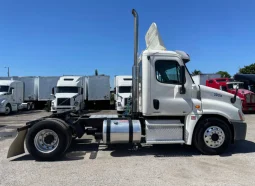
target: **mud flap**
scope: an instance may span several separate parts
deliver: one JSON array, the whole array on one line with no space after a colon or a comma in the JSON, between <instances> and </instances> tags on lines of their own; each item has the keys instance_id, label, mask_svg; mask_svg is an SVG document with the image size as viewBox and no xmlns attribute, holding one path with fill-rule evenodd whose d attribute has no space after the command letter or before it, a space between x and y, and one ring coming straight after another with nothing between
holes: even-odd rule
<instances>
[{"instance_id":1,"label":"mud flap","mask_svg":"<svg viewBox=\"0 0 255 186\"><path fill-rule=\"evenodd\" d=\"M9 148L8 152L7 157L8 158L19 155L25 153L24 144L24 142L27 132L28 129L23 129L25 130L18 131L18 133L16 137Z\"/></svg>"}]
</instances>

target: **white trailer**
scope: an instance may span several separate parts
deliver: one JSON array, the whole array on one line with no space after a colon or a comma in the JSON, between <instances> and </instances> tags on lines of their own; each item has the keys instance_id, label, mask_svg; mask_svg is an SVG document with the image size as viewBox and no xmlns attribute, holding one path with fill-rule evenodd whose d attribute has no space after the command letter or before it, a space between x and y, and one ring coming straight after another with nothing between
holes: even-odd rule
<instances>
[{"instance_id":1,"label":"white trailer","mask_svg":"<svg viewBox=\"0 0 255 186\"><path fill-rule=\"evenodd\" d=\"M219 74L201 74L199 75L193 75L192 77L195 83L195 84L200 85L206 85L206 80L211 79L217 78L221 78L221 75Z\"/></svg>"},{"instance_id":2,"label":"white trailer","mask_svg":"<svg viewBox=\"0 0 255 186\"><path fill-rule=\"evenodd\" d=\"M94 136L97 141L106 144L122 144L127 143L136 145L141 144L148 146L152 144L179 144L192 145L203 154L210 155L214 155L221 154L227 150L230 144L238 140L244 140L246 135L247 125L242 110L241 99L235 95L215 89L201 85L194 84L186 66L190 59L189 55L183 51L168 51L165 47L161 39L155 23L152 24L147 33L145 38L147 47L137 59L138 43L138 13L133 9L132 13L135 19L135 28L134 61L132 77L132 109L130 113L125 116L102 116L76 115L69 112L53 115L29 122L24 126L18 129L18 134L9 149L7 157L8 158L25 153L24 142L26 138L26 147L29 153L37 160L56 160L63 156L71 144L73 137L81 138L85 134Z\"/></svg>"},{"instance_id":3,"label":"white trailer","mask_svg":"<svg viewBox=\"0 0 255 186\"><path fill-rule=\"evenodd\" d=\"M88 108L99 109L109 109L110 105L110 76L104 75L99 75L97 76L93 75L95 76L88 76L87 79L87 92L88 90L87 104Z\"/></svg>"},{"instance_id":4,"label":"white trailer","mask_svg":"<svg viewBox=\"0 0 255 186\"><path fill-rule=\"evenodd\" d=\"M40 109L44 108L45 104L49 101L51 100L51 91L53 87L55 87L59 78L58 76L50 76L46 77L36 76L15 76L11 77L0 77L0 85L2 84L1 83L4 79L10 81L14 80L22 82L23 89L22 90L22 94L24 97L22 98L23 102L21 107L19 108L30 110L35 108Z\"/></svg>"},{"instance_id":5,"label":"white trailer","mask_svg":"<svg viewBox=\"0 0 255 186\"><path fill-rule=\"evenodd\" d=\"M118 112L126 111L124 110L129 108L127 108L128 103L131 98L132 92L132 76L122 75L117 75L119 76L115 76L114 81L114 92L115 108L117 111Z\"/></svg>"}]
</instances>

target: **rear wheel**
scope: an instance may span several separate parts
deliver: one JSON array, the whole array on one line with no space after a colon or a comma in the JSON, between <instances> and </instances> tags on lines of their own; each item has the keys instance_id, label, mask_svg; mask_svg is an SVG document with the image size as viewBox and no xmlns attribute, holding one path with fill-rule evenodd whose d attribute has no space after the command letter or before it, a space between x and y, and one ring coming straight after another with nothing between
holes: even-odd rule
<instances>
[{"instance_id":1,"label":"rear wheel","mask_svg":"<svg viewBox=\"0 0 255 186\"><path fill-rule=\"evenodd\" d=\"M198 125L195 130L194 133L193 141L195 146L198 150L204 154L211 155L215 155L222 154L228 147L231 141L231 132L230 128L226 122L220 119L216 118L208 118L203 120L199 121Z\"/></svg>"},{"instance_id":2,"label":"rear wheel","mask_svg":"<svg viewBox=\"0 0 255 186\"><path fill-rule=\"evenodd\" d=\"M39 122L35 124L29 129L26 140L26 146L29 153L37 160L55 160L63 156L65 151L66 151L70 144L70 135L69 130L64 124L60 122L55 120L48 119Z\"/></svg>"}]
</instances>

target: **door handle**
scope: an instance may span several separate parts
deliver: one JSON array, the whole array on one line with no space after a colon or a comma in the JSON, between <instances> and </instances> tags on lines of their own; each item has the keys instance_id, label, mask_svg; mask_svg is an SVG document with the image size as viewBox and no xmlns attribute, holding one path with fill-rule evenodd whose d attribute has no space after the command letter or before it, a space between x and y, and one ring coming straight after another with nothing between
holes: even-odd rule
<instances>
[{"instance_id":1,"label":"door handle","mask_svg":"<svg viewBox=\"0 0 255 186\"><path fill-rule=\"evenodd\" d=\"M153 103L154 109L158 110L159 108L159 106L160 104L158 99L153 99Z\"/></svg>"}]
</instances>

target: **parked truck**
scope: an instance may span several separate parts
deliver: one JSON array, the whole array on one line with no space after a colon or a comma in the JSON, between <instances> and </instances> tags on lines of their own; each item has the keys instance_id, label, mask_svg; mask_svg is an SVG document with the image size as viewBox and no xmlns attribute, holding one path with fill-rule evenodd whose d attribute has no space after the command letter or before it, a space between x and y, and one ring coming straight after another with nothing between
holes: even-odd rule
<instances>
[{"instance_id":1,"label":"parked truck","mask_svg":"<svg viewBox=\"0 0 255 186\"><path fill-rule=\"evenodd\" d=\"M20 87L15 88L14 94L6 97L6 95L4 99L6 99L5 103L6 111L5 109L5 114L9 115L12 111L16 111L22 109L31 110L36 109L34 108L40 109L44 108L45 104L49 101L51 100L51 95L50 97L52 87L54 87L59 77L55 76L42 77L42 76L37 77L33 76L25 76L23 77L15 76L13 77L5 78L1 78L0 81L0 86L3 84L8 84L9 88L13 86L17 83L20 84L21 82L22 86L22 87L18 86ZM22 104L20 104L20 100L14 99L16 100L8 100L9 96L14 97L22 97ZM14 106L9 109L9 107L7 107L7 103L11 103L10 104L9 106L15 104L20 106L16 110ZM10 88L9 91L11 91L12 90ZM6 93L11 94L11 92ZM5 79L7 80L2 80Z\"/></svg>"},{"instance_id":2,"label":"parked truck","mask_svg":"<svg viewBox=\"0 0 255 186\"><path fill-rule=\"evenodd\" d=\"M233 78L235 79L233 80L239 81L244 83L244 88L251 91L255 93L255 74L235 74Z\"/></svg>"},{"instance_id":3,"label":"parked truck","mask_svg":"<svg viewBox=\"0 0 255 186\"><path fill-rule=\"evenodd\" d=\"M136 144L179 144L194 145L201 153L210 155L221 154L228 148L229 144L239 140L245 139L247 125L244 120L241 105L241 99L235 95L222 91L201 85L196 85L193 81L186 66L190 59L189 55L183 51L167 51L157 29L156 23L152 23L145 37L147 48L141 54L139 58L137 57L138 45L138 17L137 13L133 8L132 13L134 16L135 24L134 33L135 37L134 50L134 61L132 77L132 108L130 113L126 116L120 115L112 116L80 115L67 112L53 115L28 122L25 126L18 128L18 134L9 149L7 157L8 158L24 153L24 141L26 138L26 147L28 151L35 159L42 160L55 160L63 156L71 144L72 136L81 137L85 134L93 135L97 141L106 144L121 144L125 143Z\"/></svg>"},{"instance_id":4,"label":"parked truck","mask_svg":"<svg viewBox=\"0 0 255 186\"><path fill-rule=\"evenodd\" d=\"M114 81L114 92L115 108L117 111L118 112L122 112L126 110L124 109L128 109L128 103L131 98L132 92L132 76L115 76Z\"/></svg>"},{"instance_id":5,"label":"parked truck","mask_svg":"<svg viewBox=\"0 0 255 186\"><path fill-rule=\"evenodd\" d=\"M24 101L24 86L23 82L19 81L11 80L0 80L0 113L5 113L3 114L8 115L12 112L15 112L19 110L19 109L23 109L24 105L22 104Z\"/></svg>"},{"instance_id":6,"label":"parked truck","mask_svg":"<svg viewBox=\"0 0 255 186\"><path fill-rule=\"evenodd\" d=\"M206 85L206 80L211 79L217 78L221 78L221 75L219 74L200 74L198 75L193 75L192 77L195 83L195 84L200 85Z\"/></svg>"},{"instance_id":7,"label":"parked truck","mask_svg":"<svg viewBox=\"0 0 255 186\"><path fill-rule=\"evenodd\" d=\"M53 99L51 103L51 112L56 113L64 112L70 110L72 110L78 112L84 109L85 107L85 102L87 97L87 93L86 78L88 77L82 76L63 76L59 78L59 79L56 87L53 87L52 92Z\"/></svg>"},{"instance_id":8,"label":"parked truck","mask_svg":"<svg viewBox=\"0 0 255 186\"><path fill-rule=\"evenodd\" d=\"M206 80L206 86L224 91L228 92L234 95L236 94L241 100L242 102L242 111L245 112L251 111L255 111L255 93L251 92L250 90L244 89L243 83L241 82L234 81L233 79L227 78L213 78L215 79L210 79ZM237 90L236 92L236 88L238 88Z\"/></svg>"}]
</instances>

